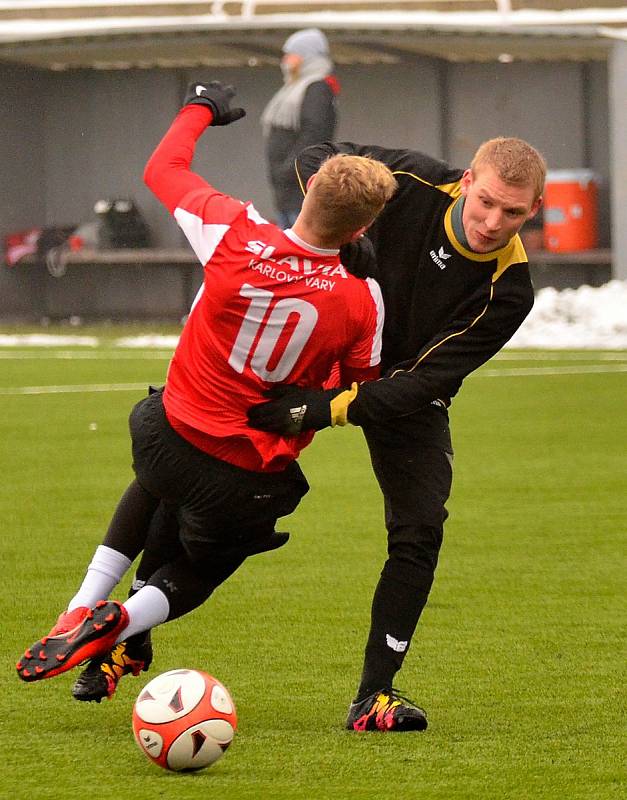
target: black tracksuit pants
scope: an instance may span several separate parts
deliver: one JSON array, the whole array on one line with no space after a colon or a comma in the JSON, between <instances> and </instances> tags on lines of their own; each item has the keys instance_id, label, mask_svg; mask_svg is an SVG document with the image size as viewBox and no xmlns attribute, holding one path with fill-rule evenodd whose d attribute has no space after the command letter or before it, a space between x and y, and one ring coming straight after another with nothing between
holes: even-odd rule
<instances>
[{"instance_id":1,"label":"black tracksuit pants","mask_svg":"<svg viewBox=\"0 0 627 800\"><path fill-rule=\"evenodd\" d=\"M447 515L445 505L451 490L453 453L446 409L441 404L432 404L413 414L365 430L373 468L384 497L385 519L388 537L388 554L372 602L370 631L366 647L363 673L358 695L359 699L382 688L391 688L394 676L402 664L432 585L443 535L443 525Z\"/></svg>"}]
</instances>

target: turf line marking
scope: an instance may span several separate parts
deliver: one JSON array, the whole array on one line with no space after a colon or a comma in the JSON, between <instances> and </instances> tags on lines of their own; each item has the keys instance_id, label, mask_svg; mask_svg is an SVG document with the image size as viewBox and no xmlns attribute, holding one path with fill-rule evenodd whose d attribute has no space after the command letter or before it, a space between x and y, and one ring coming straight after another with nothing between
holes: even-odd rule
<instances>
[{"instance_id":1,"label":"turf line marking","mask_svg":"<svg viewBox=\"0 0 627 800\"><path fill-rule=\"evenodd\" d=\"M140 383L118 384L65 385L8 387L4 388L0 388L0 395L36 395L53 394L76 393L88 393L147 390L150 381Z\"/></svg>"},{"instance_id":2,"label":"turf line marking","mask_svg":"<svg viewBox=\"0 0 627 800\"><path fill-rule=\"evenodd\" d=\"M69 351L48 352L44 351L32 352L20 352L0 351L0 360L117 360L169 360L172 356L172 351L163 352L147 351L107 351L101 352Z\"/></svg>"},{"instance_id":3,"label":"turf line marking","mask_svg":"<svg viewBox=\"0 0 627 800\"><path fill-rule=\"evenodd\" d=\"M520 351L514 352L505 350L500 352L495 356L495 360L502 361L510 360L515 361L534 361L538 360L551 361L580 361L584 360L597 361L627 361L627 351L617 352L601 352L593 350L586 352L572 352L550 351L550 350L538 352L531 351L527 352Z\"/></svg>"},{"instance_id":4,"label":"turf line marking","mask_svg":"<svg viewBox=\"0 0 627 800\"><path fill-rule=\"evenodd\" d=\"M491 369L480 370L476 373L476 377L494 377L517 376L555 376L569 374L612 373L627 372L627 364L607 364L603 365L591 365L542 367Z\"/></svg>"},{"instance_id":5,"label":"turf line marking","mask_svg":"<svg viewBox=\"0 0 627 800\"><path fill-rule=\"evenodd\" d=\"M567 374L584 374L617 373L627 372L627 364L609 364L605 365L589 365L554 367L541 367L502 369L491 370L487 369L479 371L475 376L482 377L537 376L542 375L556 376ZM75 393L94 393L101 392L134 391L145 389L150 382L142 382L140 383L118 384L63 385L8 387L0 388L0 395L33 395Z\"/></svg>"}]
</instances>

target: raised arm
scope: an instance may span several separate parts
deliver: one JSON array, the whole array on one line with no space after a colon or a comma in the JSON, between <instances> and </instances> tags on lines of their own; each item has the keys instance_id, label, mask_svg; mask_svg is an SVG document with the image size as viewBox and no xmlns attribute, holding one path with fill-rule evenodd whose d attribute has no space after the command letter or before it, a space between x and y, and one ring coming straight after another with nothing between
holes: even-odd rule
<instances>
[{"instance_id":1,"label":"raised arm","mask_svg":"<svg viewBox=\"0 0 627 800\"><path fill-rule=\"evenodd\" d=\"M189 85L184 101L183 107L148 161L144 171L144 182L172 214L185 195L194 190L209 187L208 181L190 170L197 141L208 126L226 125L239 119L246 114L242 108L230 108L230 102L235 93L232 87L225 87L214 81L209 83L194 82Z\"/></svg>"}]
</instances>

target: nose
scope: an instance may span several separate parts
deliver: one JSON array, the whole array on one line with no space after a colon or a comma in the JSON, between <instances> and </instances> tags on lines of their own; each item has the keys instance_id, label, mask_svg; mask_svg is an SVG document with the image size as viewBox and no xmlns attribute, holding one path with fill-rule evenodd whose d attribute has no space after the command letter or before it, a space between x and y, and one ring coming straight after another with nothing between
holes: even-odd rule
<instances>
[{"instance_id":1,"label":"nose","mask_svg":"<svg viewBox=\"0 0 627 800\"><path fill-rule=\"evenodd\" d=\"M492 208L488 214L485 219L485 223L486 227L489 231L496 231L500 229L502 222L502 213L500 209Z\"/></svg>"}]
</instances>

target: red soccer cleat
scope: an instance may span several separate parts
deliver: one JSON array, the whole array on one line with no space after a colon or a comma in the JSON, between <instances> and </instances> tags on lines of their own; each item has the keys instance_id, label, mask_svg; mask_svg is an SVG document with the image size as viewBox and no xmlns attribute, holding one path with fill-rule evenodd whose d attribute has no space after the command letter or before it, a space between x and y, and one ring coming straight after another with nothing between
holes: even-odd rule
<instances>
[{"instance_id":1,"label":"red soccer cleat","mask_svg":"<svg viewBox=\"0 0 627 800\"><path fill-rule=\"evenodd\" d=\"M66 671L87 660L107 653L115 643L120 633L128 624L128 615L124 607L117 601L98 601L93 609L80 608L60 615L50 634L34 644L25 653L16 666L19 677L23 680L29 682L51 677Z\"/></svg>"},{"instance_id":2,"label":"red soccer cleat","mask_svg":"<svg viewBox=\"0 0 627 800\"><path fill-rule=\"evenodd\" d=\"M70 631L84 621L84 619L93 617L93 612L85 606L81 606L69 611L62 612L59 616L55 624L48 635L50 637L66 633Z\"/></svg>"}]
</instances>

